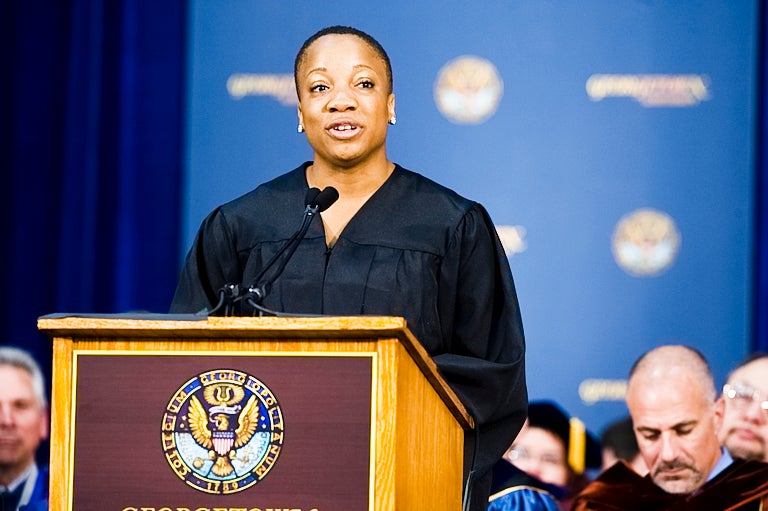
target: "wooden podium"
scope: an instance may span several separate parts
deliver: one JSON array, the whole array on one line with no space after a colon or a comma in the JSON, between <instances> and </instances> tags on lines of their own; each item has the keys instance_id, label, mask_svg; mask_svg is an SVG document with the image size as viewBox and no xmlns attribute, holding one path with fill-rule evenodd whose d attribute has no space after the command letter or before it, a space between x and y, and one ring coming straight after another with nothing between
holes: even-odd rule
<instances>
[{"instance_id":1,"label":"wooden podium","mask_svg":"<svg viewBox=\"0 0 768 511\"><path fill-rule=\"evenodd\" d=\"M440 375L425 350L399 317L211 318L199 320L123 317L49 316L38 319L38 328L53 337L53 367L50 508L59 511L327 511L402 510L459 511L462 497L463 431L472 427L472 419Z\"/></svg>"}]
</instances>

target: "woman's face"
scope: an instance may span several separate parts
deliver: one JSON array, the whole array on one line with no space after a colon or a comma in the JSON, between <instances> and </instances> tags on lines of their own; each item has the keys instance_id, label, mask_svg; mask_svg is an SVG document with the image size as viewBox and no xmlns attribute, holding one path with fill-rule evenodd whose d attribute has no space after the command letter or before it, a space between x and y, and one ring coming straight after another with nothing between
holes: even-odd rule
<instances>
[{"instance_id":1,"label":"woman's face","mask_svg":"<svg viewBox=\"0 0 768 511\"><path fill-rule=\"evenodd\" d=\"M388 121L394 115L395 97L388 89L388 77L385 63L370 46L357 36L332 34L317 39L307 50L297 73L299 105L298 109L299 121L304 127L308 141L314 150L315 160L337 167L349 167L370 161L377 157L387 158L385 145Z\"/></svg>"},{"instance_id":2,"label":"woman's face","mask_svg":"<svg viewBox=\"0 0 768 511\"><path fill-rule=\"evenodd\" d=\"M526 425L521 431L513 444L505 454L505 458L520 469L543 482L563 487L568 484L570 472L567 464L565 446L561 439L554 434L542 428L532 427Z\"/></svg>"}]
</instances>

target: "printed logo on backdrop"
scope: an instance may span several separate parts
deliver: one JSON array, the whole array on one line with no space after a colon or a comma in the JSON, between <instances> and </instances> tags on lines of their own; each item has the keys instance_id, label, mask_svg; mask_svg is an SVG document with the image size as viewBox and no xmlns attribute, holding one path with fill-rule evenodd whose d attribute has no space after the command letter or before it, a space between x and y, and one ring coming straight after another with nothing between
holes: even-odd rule
<instances>
[{"instance_id":1,"label":"printed logo on backdrop","mask_svg":"<svg viewBox=\"0 0 768 511\"><path fill-rule=\"evenodd\" d=\"M281 451L284 435L282 411L275 396L265 384L250 374L230 369L216 369L198 375L183 384L169 401L163 416L161 437L164 452L171 469L186 483L200 491L213 494L230 494L239 492L257 483L265 477L274 465Z\"/></svg>"},{"instance_id":2,"label":"printed logo on backdrop","mask_svg":"<svg viewBox=\"0 0 768 511\"><path fill-rule=\"evenodd\" d=\"M671 266L678 254L681 242L681 237L673 220L670 216L662 212L648 208L643 208L632 212L621 218L614 231L612 242L612 251L617 264L628 273L635 276L656 276Z\"/></svg>"},{"instance_id":3,"label":"printed logo on backdrop","mask_svg":"<svg viewBox=\"0 0 768 511\"><path fill-rule=\"evenodd\" d=\"M586 89L589 96L593 101L600 101L607 97L632 97L645 107L686 107L698 105L701 101L710 99L709 80L707 76L697 75L620 75L597 74L589 77L586 83Z\"/></svg>"},{"instance_id":4,"label":"printed logo on backdrop","mask_svg":"<svg viewBox=\"0 0 768 511\"><path fill-rule=\"evenodd\" d=\"M287 74L245 74L241 73L231 75L226 82L227 90L231 98L238 100L242 99L247 96L265 96L274 98L283 105L288 106L296 106L298 101L294 79L293 75Z\"/></svg>"},{"instance_id":5,"label":"printed logo on backdrop","mask_svg":"<svg viewBox=\"0 0 768 511\"><path fill-rule=\"evenodd\" d=\"M618 380L612 379L586 379L581 382L578 388L578 394L584 404L589 405L593 405L599 402L624 402L626 395L628 381L622 379Z\"/></svg>"},{"instance_id":6,"label":"printed logo on backdrop","mask_svg":"<svg viewBox=\"0 0 768 511\"><path fill-rule=\"evenodd\" d=\"M479 124L485 121L495 113L503 95L503 82L495 66L489 61L480 57L472 56L461 56L445 64L438 74L434 88L434 97L438 110L448 119L457 124Z\"/></svg>"}]
</instances>

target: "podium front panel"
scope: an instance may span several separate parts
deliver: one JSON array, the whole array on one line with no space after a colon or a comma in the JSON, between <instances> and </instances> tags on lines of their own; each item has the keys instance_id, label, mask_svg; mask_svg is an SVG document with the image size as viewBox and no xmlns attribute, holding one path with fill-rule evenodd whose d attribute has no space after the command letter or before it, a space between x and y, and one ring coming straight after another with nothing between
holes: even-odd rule
<instances>
[{"instance_id":1,"label":"podium front panel","mask_svg":"<svg viewBox=\"0 0 768 511\"><path fill-rule=\"evenodd\" d=\"M78 511L120 511L196 509L262 509L368 511L372 506L375 421L371 420L376 406L376 353L243 352L212 355L207 352L97 351L73 350L70 482L71 509Z\"/></svg>"}]
</instances>

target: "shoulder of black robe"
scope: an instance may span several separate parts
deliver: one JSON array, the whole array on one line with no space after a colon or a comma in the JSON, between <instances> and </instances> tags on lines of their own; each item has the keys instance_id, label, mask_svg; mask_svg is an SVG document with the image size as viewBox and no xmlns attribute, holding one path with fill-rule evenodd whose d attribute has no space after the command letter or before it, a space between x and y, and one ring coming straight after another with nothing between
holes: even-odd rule
<instances>
[{"instance_id":1,"label":"shoulder of black robe","mask_svg":"<svg viewBox=\"0 0 768 511\"><path fill-rule=\"evenodd\" d=\"M685 510L694 511L752 509L756 510L761 509L760 501L768 495L768 463L735 459L732 464L690 496L686 498Z\"/></svg>"},{"instance_id":2,"label":"shoulder of black robe","mask_svg":"<svg viewBox=\"0 0 768 511\"><path fill-rule=\"evenodd\" d=\"M203 221L187 255L170 309L172 313L197 312L203 309L212 309L217 302L219 289L226 284L242 284L243 258L252 247L257 238L278 241L287 240L299 225L307 189L305 171L309 161L293 170L259 186L253 190L213 210Z\"/></svg>"},{"instance_id":3,"label":"shoulder of black robe","mask_svg":"<svg viewBox=\"0 0 768 511\"><path fill-rule=\"evenodd\" d=\"M574 500L572 506L572 511L658 511L671 509L675 502L680 500L681 496L666 493L654 483L649 476L643 477L627 466L623 461L619 461L605 471L587 486Z\"/></svg>"},{"instance_id":4,"label":"shoulder of black robe","mask_svg":"<svg viewBox=\"0 0 768 511\"><path fill-rule=\"evenodd\" d=\"M393 225L405 225L417 232L419 236L397 236L398 239L420 240L427 247L437 247L441 258L441 278L438 304L444 346L439 349L427 346L438 368L473 416L477 425L475 433L479 435L479 450L475 453L472 468L478 476L488 474L512 442L521 428L527 413L527 392L524 361L525 345L520 309L508 260L489 215L483 207L416 173L401 168L388 183L387 196L392 198ZM436 225L451 226L444 230L420 228L419 222L425 226ZM370 234L380 235L388 229L382 224L381 229L366 231Z\"/></svg>"}]
</instances>

